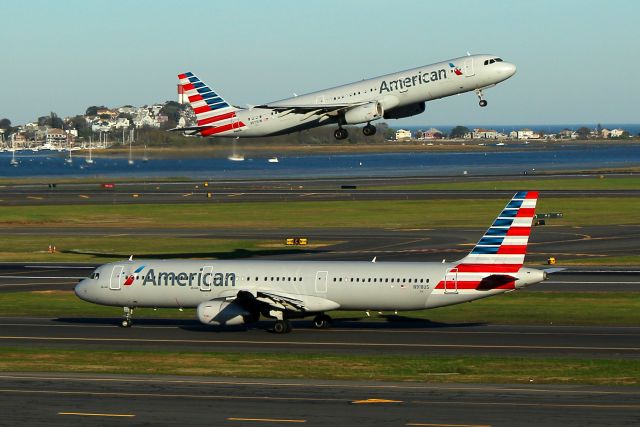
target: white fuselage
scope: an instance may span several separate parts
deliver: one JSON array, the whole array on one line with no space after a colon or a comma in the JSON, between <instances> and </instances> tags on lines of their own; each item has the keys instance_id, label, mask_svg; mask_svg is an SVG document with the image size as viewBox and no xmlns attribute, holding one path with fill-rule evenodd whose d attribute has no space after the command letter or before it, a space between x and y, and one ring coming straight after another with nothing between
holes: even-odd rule
<instances>
[{"instance_id":1,"label":"white fuselage","mask_svg":"<svg viewBox=\"0 0 640 427\"><path fill-rule=\"evenodd\" d=\"M481 290L460 288L451 263L391 262L332 261L305 262L299 261L255 261L251 260L227 261L211 260L177 261L137 260L106 264L97 268L92 277L82 280L76 287L75 292L82 299L99 304L126 307L195 307L203 302L218 298L235 296L240 290L255 293L262 291L320 298L336 304L325 308L319 306L316 311L341 310L417 310L455 304L494 295L542 281L543 272L521 267L514 284L508 287ZM133 280L125 281L133 275Z\"/></svg>"},{"instance_id":2,"label":"white fuselage","mask_svg":"<svg viewBox=\"0 0 640 427\"><path fill-rule=\"evenodd\" d=\"M269 107L311 106L316 105L320 108L327 105L339 104L380 103L385 113L390 114L397 109L462 93L491 87L511 77L516 71L515 65L503 61L486 64L495 55L472 55L385 75L270 103ZM340 122L341 116L329 116L311 111L306 113L298 113L270 108L251 108L236 111L237 119L246 125L215 136L224 137L257 137L281 134L326 124Z\"/></svg>"}]
</instances>

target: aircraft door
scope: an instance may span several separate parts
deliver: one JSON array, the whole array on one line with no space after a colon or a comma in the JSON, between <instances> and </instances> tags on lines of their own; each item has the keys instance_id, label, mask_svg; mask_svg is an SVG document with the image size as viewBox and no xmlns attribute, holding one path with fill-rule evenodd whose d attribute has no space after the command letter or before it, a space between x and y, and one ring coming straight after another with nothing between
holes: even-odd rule
<instances>
[{"instance_id":1,"label":"aircraft door","mask_svg":"<svg viewBox=\"0 0 640 427\"><path fill-rule=\"evenodd\" d=\"M470 77L474 75L475 75L474 67L473 58L466 58L464 64L464 73L466 77Z\"/></svg>"},{"instance_id":2,"label":"aircraft door","mask_svg":"<svg viewBox=\"0 0 640 427\"><path fill-rule=\"evenodd\" d=\"M444 279L444 294L458 294L458 277L457 279L458 269L456 268L451 268L446 271Z\"/></svg>"},{"instance_id":3,"label":"aircraft door","mask_svg":"<svg viewBox=\"0 0 640 427\"><path fill-rule=\"evenodd\" d=\"M238 132L240 131L239 122L238 116L234 114L232 118L231 119L231 125L232 129L234 132Z\"/></svg>"},{"instance_id":4,"label":"aircraft door","mask_svg":"<svg viewBox=\"0 0 640 427\"><path fill-rule=\"evenodd\" d=\"M213 266L205 266L202 270L202 278L200 284L200 290L206 292L211 291L211 287L213 282Z\"/></svg>"},{"instance_id":5,"label":"aircraft door","mask_svg":"<svg viewBox=\"0 0 640 427\"><path fill-rule=\"evenodd\" d=\"M124 274L123 275L124 266L120 265L117 265L113 267L111 274L109 285L109 289L114 290L120 290L122 285Z\"/></svg>"},{"instance_id":6,"label":"aircraft door","mask_svg":"<svg viewBox=\"0 0 640 427\"><path fill-rule=\"evenodd\" d=\"M316 293L321 294L326 294L327 292L327 286L328 272L326 271L319 271L316 273L315 284L315 289Z\"/></svg>"}]
</instances>

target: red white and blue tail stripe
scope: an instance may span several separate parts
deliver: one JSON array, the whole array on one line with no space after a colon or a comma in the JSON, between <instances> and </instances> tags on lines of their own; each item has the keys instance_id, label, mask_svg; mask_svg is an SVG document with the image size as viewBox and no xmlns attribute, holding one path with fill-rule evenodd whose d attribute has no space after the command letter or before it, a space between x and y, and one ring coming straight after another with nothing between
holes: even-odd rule
<instances>
[{"instance_id":1,"label":"red white and blue tail stripe","mask_svg":"<svg viewBox=\"0 0 640 427\"><path fill-rule=\"evenodd\" d=\"M538 198L538 192L532 191L517 192L469 254L457 264L459 271L470 269L478 269L482 271L494 271L494 267L502 272L507 271L516 272L523 265L535 212L536 203Z\"/></svg>"},{"instance_id":2,"label":"red white and blue tail stripe","mask_svg":"<svg viewBox=\"0 0 640 427\"><path fill-rule=\"evenodd\" d=\"M455 292L472 292L503 291L515 288L515 283L518 279L518 273L523 265L535 212L536 203L538 198L538 192L532 191L517 192L468 255L462 259L453 263L448 267L444 278L435 288L441 292L450 293L453 288Z\"/></svg>"},{"instance_id":3,"label":"red white and blue tail stripe","mask_svg":"<svg viewBox=\"0 0 640 427\"><path fill-rule=\"evenodd\" d=\"M239 110L227 102L191 72L187 72L178 75L184 94L196 114L198 128L200 135L205 136L221 135L236 130L246 125L238 119L235 112Z\"/></svg>"}]
</instances>

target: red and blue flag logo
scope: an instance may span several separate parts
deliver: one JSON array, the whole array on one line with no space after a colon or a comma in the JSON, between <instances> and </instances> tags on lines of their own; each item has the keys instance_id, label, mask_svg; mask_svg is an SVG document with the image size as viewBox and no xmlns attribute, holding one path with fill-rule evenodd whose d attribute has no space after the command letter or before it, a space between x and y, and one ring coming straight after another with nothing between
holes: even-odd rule
<instances>
[{"instance_id":1,"label":"red and blue flag logo","mask_svg":"<svg viewBox=\"0 0 640 427\"><path fill-rule=\"evenodd\" d=\"M139 273L144 269L145 265L142 265L133 272L135 273L128 275L124 283L124 286L128 286L132 285L135 279L137 273Z\"/></svg>"},{"instance_id":2,"label":"red and blue flag logo","mask_svg":"<svg viewBox=\"0 0 640 427\"><path fill-rule=\"evenodd\" d=\"M449 65L453 70L454 73L459 76L462 75L462 72L460 68L455 66L453 63L449 63Z\"/></svg>"}]
</instances>

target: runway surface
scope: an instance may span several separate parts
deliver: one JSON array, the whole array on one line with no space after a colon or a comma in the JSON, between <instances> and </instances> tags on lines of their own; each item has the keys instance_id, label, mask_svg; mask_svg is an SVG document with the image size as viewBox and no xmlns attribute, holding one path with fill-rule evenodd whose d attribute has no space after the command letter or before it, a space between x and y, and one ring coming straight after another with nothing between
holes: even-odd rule
<instances>
[{"instance_id":1,"label":"runway surface","mask_svg":"<svg viewBox=\"0 0 640 427\"><path fill-rule=\"evenodd\" d=\"M0 411L3 425L185 425L252 426L297 425L324 426L433 426L446 427L537 426L580 426L591 425L608 426L637 425L640 421L640 390L636 388L539 385L473 385L296 380L226 379L193 377L146 377L103 375L29 374L0 374Z\"/></svg>"},{"instance_id":2,"label":"runway surface","mask_svg":"<svg viewBox=\"0 0 640 427\"><path fill-rule=\"evenodd\" d=\"M594 179L592 174L572 175L562 175L530 176L434 177L336 178L322 179L247 180L213 181L206 183L202 181L167 182L113 182L106 180L101 183L66 183L54 184L45 182L33 184L0 185L0 203L6 206L37 205L161 203L177 204L186 203L252 202L277 201L342 200L417 200L463 198L507 198L528 186L527 181L531 179L564 178L577 178ZM377 187L423 184L435 184L445 182L472 182L492 179L499 180L509 179L521 181L522 185L511 190L384 190ZM640 190L545 190L540 193L546 198L567 197L640 197ZM114 184L109 188L104 188L102 184Z\"/></svg>"},{"instance_id":3,"label":"runway surface","mask_svg":"<svg viewBox=\"0 0 640 427\"><path fill-rule=\"evenodd\" d=\"M293 321L294 333L281 335L270 332L273 322L263 321L249 327L226 327L216 328L203 325L196 320L165 320L135 319L133 328L118 328L119 318L91 318L70 316L52 319L34 318L0 318L0 346L16 347L148 350L262 353L310 353L358 355L479 355L537 357L614 358L640 359L640 327L561 326L530 326L488 325L476 323L439 323L393 316L365 322L358 318L337 320L332 328L323 330L314 329L310 321Z\"/></svg>"}]
</instances>

